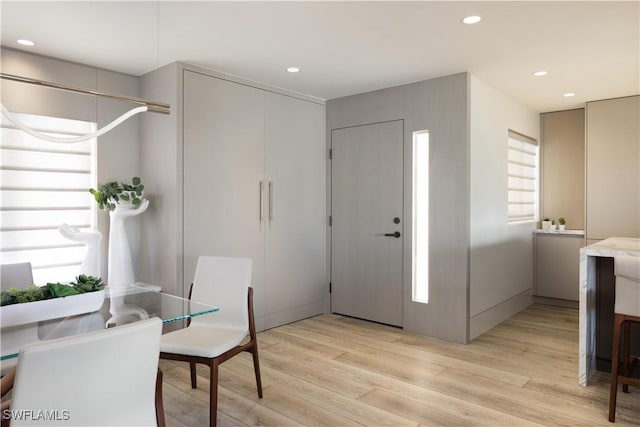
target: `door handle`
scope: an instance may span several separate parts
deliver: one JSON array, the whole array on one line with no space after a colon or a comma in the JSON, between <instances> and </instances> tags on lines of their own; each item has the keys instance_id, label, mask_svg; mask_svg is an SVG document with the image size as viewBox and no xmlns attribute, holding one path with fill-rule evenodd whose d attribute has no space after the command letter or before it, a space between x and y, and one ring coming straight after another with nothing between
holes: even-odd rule
<instances>
[{"instance_id":1,"label":"door handle","mask_svg":"<svg viewBox=\"0 0 640 427\"><path fill-rule=\"evenodd\" d=\"M384 236L391 237L399 238L401 237L401 233L398 231L397 231L393 233L385 233Z\"/></svg>"}]
</instances>

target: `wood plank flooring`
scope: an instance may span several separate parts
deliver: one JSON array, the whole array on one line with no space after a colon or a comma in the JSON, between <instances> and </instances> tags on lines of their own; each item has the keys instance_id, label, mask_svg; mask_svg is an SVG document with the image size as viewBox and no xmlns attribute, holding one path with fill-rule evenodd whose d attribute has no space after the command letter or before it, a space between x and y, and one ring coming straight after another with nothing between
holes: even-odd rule
<instances>
[{"instance_id":1,"label":"wood plank flooring","mask_svg":"<svg viewBox=\"0 0 640 427\"><path fill-rule=\"evenodd\" d=\"M592 386L582 387L577 384L578 368L578 310L534 305L466 345L454 344L407 333L399 329L335 315L323 315L262 332L258 336L264 392L264 398L258 400L250 354L239 355L220 366L218 426L264 425L269 426L528 426L640 426L640 389L631 387L631 394L618 393L618 408L615 425L607 422L609 374L597 373ZM161 360L164 377L164 402L168 427L208 425L208 368L199 367L198 389L190 389L188 365Z\"/></svg>"}]
</instances>

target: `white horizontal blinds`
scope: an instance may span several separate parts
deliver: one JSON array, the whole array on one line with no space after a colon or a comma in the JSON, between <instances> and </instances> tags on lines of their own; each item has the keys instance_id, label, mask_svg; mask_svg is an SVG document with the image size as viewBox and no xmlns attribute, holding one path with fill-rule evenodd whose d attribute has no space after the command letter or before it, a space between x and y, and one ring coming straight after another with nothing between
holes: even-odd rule
<instances>
[{"instance_id":1,"label":"white horizontal blinds","mask_svg":"<svg viewBox=\"0 0 640 427\"><path fill-rule=\"evenodd\" d=\"M95 140L78 143L54 143L35 138L16 128L2 117L0 132L0 263L32 262L34 282L40 285L49 282L64 282L72 280L78 273L86 252L85 245L64 238L57 230L58 226L65 223L89 230L94 222L95 209L92 209L92 197L87 189L95 185L95 169L94 164ZM23 114L16 114L21 121L33 128L51 135L66 137L94 132L96 128L96 123Z\"/></svg>"},{"instance_id":2,"label":"white horizontal blinds","mask_svg":"<svg viewBox=\"0 0 640 427\"><path fill-rule=\"evenodd\" d=\"M508 137L508 221L512 222L536 220L538 209L538 151L538 145L536 141L520 134L510 131Z\"/></svg>"}]
</instances>

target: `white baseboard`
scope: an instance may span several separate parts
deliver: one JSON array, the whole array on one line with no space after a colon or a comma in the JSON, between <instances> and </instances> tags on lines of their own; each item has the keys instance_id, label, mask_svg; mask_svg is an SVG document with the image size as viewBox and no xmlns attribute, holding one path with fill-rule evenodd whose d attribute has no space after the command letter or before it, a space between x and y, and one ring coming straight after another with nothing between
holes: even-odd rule
<instances>
[{"instance_id":1,"label":"white baseboard","mask_svg":"<svg viewBox=\"0 0 640 427\"><path fill-rule=\"evenodd\" d=\"M258 332L261 331L297 321L324 313L324 301L322 300L313 303L278 312L267 314L256 318L256 328Z\"/></svg>"},{"instance_id":2,"label":"white baseboard","mask_svg":"<svg viewBox=\"0 0 640 427\"><path fill-rule=\"evenodd\" d=\"M527 290L504 301L478 314L470 319L469 334L469 339L472 340L487 331L521 311L532 304L532 289Z\"/></svg>"},{"instance_id":3,"label":"white baseboard","mask_svg":"<svg viewBox=\"0 0 640 427\"><path fill-rule=\"evenodd\" d=\"M578 309L579 307L579 302L577 301L561 299L545 297L537 296L533 295L533 303L538 304L548 305L567 308Z\"/></svg>"}]
</instances>

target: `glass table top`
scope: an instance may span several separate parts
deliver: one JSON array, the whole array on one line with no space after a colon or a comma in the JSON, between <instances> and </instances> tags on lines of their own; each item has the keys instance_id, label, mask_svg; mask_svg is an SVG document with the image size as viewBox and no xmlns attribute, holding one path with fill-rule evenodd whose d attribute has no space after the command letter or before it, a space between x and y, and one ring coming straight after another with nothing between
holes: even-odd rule
<instances>
[{"instance_id":1,"label":"glass table top","mask_svg":"<svg viewBox=\"0 0 640 427\"><path fill-rule=\"evenodd\" d=\"M75 335L117 326L153 317L160 317L163 322L163 333L186 326L186 320L198 316L209 315L220 310L217 307L132 285L116 289L106 289L103 302L99 309L84 313L81 308L77 314L17 324L13 324L8 320L9 311L4 308L14 307L10 310L25 310L23 306L37 303L0 307L1 356L0 361L16 358L21 347L28 344L40 341ZM62 298L69 302L72 297ZM13 326L3 326L11 323Z\"/></svg>"}]
</instances>

